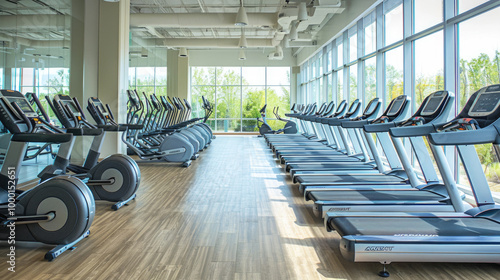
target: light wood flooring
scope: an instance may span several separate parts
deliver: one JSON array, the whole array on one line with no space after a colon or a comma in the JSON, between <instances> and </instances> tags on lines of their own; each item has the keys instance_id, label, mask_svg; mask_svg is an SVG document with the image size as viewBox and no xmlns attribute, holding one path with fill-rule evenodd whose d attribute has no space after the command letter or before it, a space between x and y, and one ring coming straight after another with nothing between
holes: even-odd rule
<instances>
[{"instance_id":1,"label":"light wood flooring","mask_svg":"<svg viewBox=\"0 0 500 280\"><path fill-rule=\"evenodd\" d=\"M7 272L6 256L7 246L5 242L0 243L0 279L380 279L376 274L382 267L377 263L353 263L343 259L338 249L339 235L325 231L322 221L314 218L311 209L273 158L263 139L252 136L219 136L190 168L182 168L172 164L156 163L141 164L142 180L137 199L117 212L110 210L110 203L98 202L96 215L90 237L79 243L76 250L65 253L52 262L43 261L43 256L50 247L42 244L18 244L16 273ZM457 264L437 263L431 264L395 263L388 266L392 279L500 279L500 266L493 264Z\"/></svg>"}]
</instances>

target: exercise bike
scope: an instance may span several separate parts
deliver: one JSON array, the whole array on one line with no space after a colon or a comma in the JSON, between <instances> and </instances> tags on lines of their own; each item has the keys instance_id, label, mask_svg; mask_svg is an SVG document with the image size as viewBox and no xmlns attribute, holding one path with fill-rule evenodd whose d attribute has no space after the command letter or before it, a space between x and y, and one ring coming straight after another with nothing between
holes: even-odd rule
<instances>
[{"instance_id":1,"label":"exercise bike","mask_svg":"<svg viewBox=\"0 0 500 280\"><path fill-rule=\"evenodd\" d=\"M125 131L125 128L115 125L102 126L98 128L87 121L84 113L80 105L76 99L67 95L57 94L52 100L47 96L46 98L49 105L63 126L71 133L75 136L94 136L93 141L83 166L73 164L69 164L72 149L74 144L74 139L67 143L61 144L56 158L53 164L46 167L38 176L43 181L56 175L65 174L67 170L71 171L88 185L96 200L104 200L116 203L110 208L117 210L128 203L136 197L136 192L140 183L140 170L137 164L133 159L126 155L116 154L109 156L99 162L100 151L105 138L106 131ZM39 100L35 97L35 103L41 107Z\"/></svg>"},{"instance_id":2,"label":"exercise bike","mask_svg":"<svg viewBox=\"0 0 500 280\"><path fill-rule=\"evenodd\" d=\"M296 124L292 121L284 119L279 116L277 112L277 108L273 109L273 113L274 113L278 120L285 122L285 124L284 128L277 130L273 130L267 122L266 119L266 110L267 104L265 104L259 112L261 114L262 120L259 118L257 118L258 123L262 123L259 127L259 132L261 137L262 136L266 134L277 134L281 133L288 134L296 134L297 132L297 128Z\"/></svg>"},{"instance_id":3,"label":"exercise bike","mask_svg":"<svg viewBox=\"0 0 500 280\"><path fill-rule=\"evenodd\" d=\"M77 178L69 176L57 176L41 183L26 191L21 191L16 188L21 164L29 142L58 144L71 142L73 136L60 130L44 120L32 109L27 100L19 91L0 90L0 121L12 134L11 142L8 148L0 174L0 239L8 242L10 249L19 241L41 242L47 244L56 245L56 247L45 254L45 259L51 261L67 250L73 248L80 241L89 235L89 229L94 218L95 210L95 205L92 193L84 183Z\"/></svg>"}]
</instances>

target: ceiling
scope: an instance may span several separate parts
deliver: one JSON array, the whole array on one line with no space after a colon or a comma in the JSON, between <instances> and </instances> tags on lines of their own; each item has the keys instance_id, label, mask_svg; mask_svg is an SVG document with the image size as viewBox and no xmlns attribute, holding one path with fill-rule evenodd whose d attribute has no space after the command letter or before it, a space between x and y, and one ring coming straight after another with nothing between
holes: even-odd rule
<instances>
[{"instance_id":1,"label":"ceiling","mask_svg":"<svg viewBox=\"0 0 500 280\"><path fill-rule=\"evenodd\" d=\"M161 47L174 48L185 47L192 49L237 48L243 30L248 41L248 48L277 50L276 46L301 48L315 45L315 35L334 14L343 12L345 5L339 0L242 0L248 16L249 24L243 28L233 25L241 3L240 0L130 0L130 16L132 40L131 51L136 51L140 48ZM0 41L14 41L22 45L39 46L64 46L70 37L71 0L0 0ZM287 37L291 30L292 22L297 19L298 7L300 1L305 2L307 6L308 20L297 23L298 39L292 42Z\"/></svg>"}]
</instances>

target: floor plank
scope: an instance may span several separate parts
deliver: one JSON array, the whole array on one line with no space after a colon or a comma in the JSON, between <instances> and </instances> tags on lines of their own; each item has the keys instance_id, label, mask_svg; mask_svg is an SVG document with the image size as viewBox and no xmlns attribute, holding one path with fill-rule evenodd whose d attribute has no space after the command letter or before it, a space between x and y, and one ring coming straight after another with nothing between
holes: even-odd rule
<instances>
[{"instance_id":1,"label":"floor plank","mask_svg":"<svg viewBox=\"0 0 500 280\"><path fill-rule=\"evenodd\" d=\"M4 260L7 249L7 242L0 242L0 279L267 279L380 279L376 274L382 267L378 263L352 263L343 259L338 249L339 235L325 231L322 221L313 217L310 203L304 202L303 196L298 192L273 158L263 139L252 136L219 136L190 168L181 168L177 164L149 163L140 164L142 175L141 185L137 199L118 211L110 211L110 203L98 202L96 215L90 237L82 241L74 251L65 253L52 262L43 261L44 253L52 247L41 244L18 243L16 273L10 273ZM392 279L500 279L500 267L495 264L455 264L445 263L423 264L395 263L389 266Z\"/></svg>"}]
</instances>

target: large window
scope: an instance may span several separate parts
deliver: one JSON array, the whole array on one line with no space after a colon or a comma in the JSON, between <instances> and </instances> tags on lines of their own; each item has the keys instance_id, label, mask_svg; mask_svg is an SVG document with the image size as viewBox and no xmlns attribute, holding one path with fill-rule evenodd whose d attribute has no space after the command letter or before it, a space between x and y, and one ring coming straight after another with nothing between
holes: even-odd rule
<instances>
[{"instance_id":1,"label":"large window","mask_svg":"<svg viewBox=\"0 0 500 280\"><path fill-rule=\"evenodd\" d=\"M415 98L416 106L419 106L426 96L435 91L444 89L444 57L443 32L439 31L431 35L427 36L415 41L415 45L414 49L415 55Z\"/></svg>"},{"instance_id":2,"label":"large window","mask_svg":"<svg viewBox=\"0 0 500 280\"><path fill-rule=\"evenodd\" d=\"M129 89L136 89L141 96L144 93L148 95L153 94L160 95L167 95L167 67L129 67Z\"/></svg>"},{"instance_id":3,"label":"large window","mask_svg":"<svg viewBox=\"0 0 500 280\"><path fill-rule=\"evenodd\" d=\"M414 25L413 32L417 33L436 24L443 22L443 1L429 0L414 0Z\"/></svg>"},{"instance_id":4,"label":"large window","mask_svg":"<svg viewBox=\"0 0 500 280\"><path fill-rule=\"evenodd\" d=\"M377 97L376 88L376 56L365 61L364 68L365 78L364 76L365 84L364 88L365 90L365 100L366 100L365 104L376 97Z\"/></svg>"},{"instance_id":5,"label":"large window","mask_svg":"<svg viewBox=\"0 0 500 280\"><path fill-rule=\"evenodd\" d=\"M480 15L458 24L459 36L458 45L459 49L460 83L460 96L459 94L460 109L464 106L470 96L476 91L485 86L500 83L500 37L491 35L497 33L497 27L500 22L500 7ZM493 191L500 193L500 165L491 144L476 146L477 153L483 165L483 169ZM460 168L459 178L461 183L467 182L463 168Z\"/></svg>"},{"instance_id":6,"label":"large window","mask_svg":"<svg viewBox=\"0 0 500 280\"><path fill-rule=\"evenodd\" d=\"M260 115L259 110L267 103L266 117L268 124L274 129L283 128L283 122L276 120L273 112L273 108L279 108L279 114L283 117L290 109L290 67L191 67L191 99L193 106L193 115L200 118L204 113L201 107L195 105L201 103L201 96L205 96L214 106L215 111L209 120L209 124L215 131L224 132L253 132L258 131L257 119ZM319 72L319 63L314 66Z\"/></svg>"},{"instance_id":7,"label":"large window","mask_svg":"<svg viewBox=\"0 0 500 280\"><path fill-rule=\"evenodd\" d=\"M399 47L390 51L386 52L385 57L385 76L386 98L386 105L388 105L391 100L396 97L403 94L403 47Z\"/></svg>"},{"instance_id":8,"label":"large window","mask_svg":"<svg viewBox=\"0 0 500 280\"><path fill-rule=\"evenodd\" d=\"M385 45L389 45L403 39L403 4L396 4L402 1L388 1L384 2L384 31Z\"/></svg>"},{"instance_id":9,"label":"large window","mask_svg":"<svg viewBox=\"0 0 500 280\"><path fill-rule=\"evenodd\" d=\"M377 96L384 99L384 108L395 97L402 94L408 95L412 101L412 110L417 109L425 97L434 91L446 89L454 93L457 112L459 112L473 93L484 86L500 83L500 37L495 35L500 22L500 9L498 1L478 0L385 0L374 9L365 12L360 20L349 24L344 31L322 48L303 65L309 65L324 53L332 53L332 67L326 67L324 75L328 86L326 90L330 100L353 100L356 96L363 99L363 104ZM491 188L497 193L500 202L500 165L491 145L480 145L476 147ZM307 95L309 100L317 100L314 83L317 76L311 76L311 72L306 80L302 77L305 73L301 71L300 77L302 85L298 100L301 94ZM455 160L450 163L461 185L467 185L467 180L456 154L448 154L450 159L455 155ZM324 65L330 65L330 61L324 61ZM452 149L447 149L446 153L453 153Z\"/></svg>"}]
</instances>

